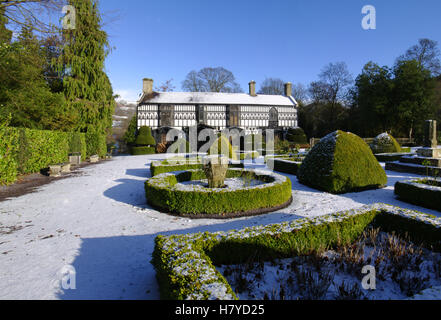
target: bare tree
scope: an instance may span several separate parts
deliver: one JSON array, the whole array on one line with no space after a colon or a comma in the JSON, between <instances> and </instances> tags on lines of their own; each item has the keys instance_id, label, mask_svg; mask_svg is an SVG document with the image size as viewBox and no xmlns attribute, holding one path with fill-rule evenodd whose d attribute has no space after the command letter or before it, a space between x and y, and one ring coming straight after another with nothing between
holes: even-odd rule
<instances>
[{"instance_id":1,"label":"bare tree","mask_svg":"<svg viewBox=\"0 0 441 320\"><path fill-rule=\"evenodd\" d=\"M407 60L415 60L419 62L423 67L431 72L433 76L437 76L441 74L441 65L439 57L440 56L440 52L437 41L432 40L424 38L419 40L418 44L413 46L406 51L406 53L398 58L398 61Z\"/></svg>"},{"instance_id":2,"label":"bare tree","mask_svg":"<svg viewBox=\"0 0 441 320\"><path fill-rule=\"evenodd\" d=\"M299 83L293 85L293 92L292 94L296 101L300 103L306 103L308 99L308 94L307 90L303 84Z\"/></svg>"},{"instance_id":3,"label":"bare tree","mask_svg":"<svg viewBox=\"0 0 441 320\"><path fill-rule=\"evenodd\" d=\"M320 83L324 85L322 91L324 95L323 98L328 101L331 105L335 106L335 104L339 102L343 102L347 99L348 89L351 84L352 84L353 80L352 76L348 70L346 63L342 62L335 63L330 63L324 67L319 75Z\"/></svg>"},{"instance_id":4,"label":"bare tree","mask_svg":"<svg viewBox=\"0 0 441 320\"><path fill-rule=\"evenodd\" d=\"M173 79L170 79L162 83L159 87L155 87L155 91L160 92L173 92L175 88L175 87L172 83Z\"/></svg>"},{"instance_id":5,"label":"bare tree","mask_svg":"<svg viewBox=\"0 0 441 320\"><path fill-rule=\"evenodd\" d=\"M44 19L44 14L51 15L55 13L61 14L62 7L66 4L66 0L0 0L0 11L17 30L24 26L30 27L39 32L46 33L55 32L55 27L46 21L49 19Z\"/></svg>"},{"instance_id":6,"label":"bare tree","mask_svg":"<svg viewBox=\"0 0 441 320\"><path fill-rule=\"evenodd\" d=\"M278 78L273 78L269 77L271 78L265 78L265 79L262 83L261 87L258 93L260 94L275 95L283 95L284 93L284 81Z\"/></svg>"},{"instance_id":7,"label":"bare tree","mask_svg":"<svg viewBox=\"0 0 441 320\"><path fill-rule=\"evenodd\" d=\"M235 78L231 71L225 69L221 67L215 68L204 68L197 72L196 71L192 71L187 75L185 80L182 83L182 88L187 91L192 92L242 92L240 86L235 80Z\"/></svg>"}]
</instances>

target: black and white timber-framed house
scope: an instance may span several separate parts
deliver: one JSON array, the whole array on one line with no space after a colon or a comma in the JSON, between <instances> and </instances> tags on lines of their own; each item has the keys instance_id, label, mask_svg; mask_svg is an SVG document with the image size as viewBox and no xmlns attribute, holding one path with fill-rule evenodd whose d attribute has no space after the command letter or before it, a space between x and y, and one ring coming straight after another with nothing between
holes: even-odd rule
<instances>
[{"instance_id":1,"label":"black and white timber-framed house","mask_svg":"<svg viewBox=\"0 0 441 320\"><path fill-rule=\"evenodd\" d=\"M297 103L292 96L292 83L285 83L285 95L268 95L256 94L254 81L249 82L249 93L178 92L153 92L153 79L143 79L143 92L137 106L137 121L138 127L147 126L157 133L172 128L184 131L190 127L200 125L209 126L219 131L233 127L243 129L246 134L257 133L259 129L275 129L280 131L297 126Z\"/></svg>"}]
</instances>

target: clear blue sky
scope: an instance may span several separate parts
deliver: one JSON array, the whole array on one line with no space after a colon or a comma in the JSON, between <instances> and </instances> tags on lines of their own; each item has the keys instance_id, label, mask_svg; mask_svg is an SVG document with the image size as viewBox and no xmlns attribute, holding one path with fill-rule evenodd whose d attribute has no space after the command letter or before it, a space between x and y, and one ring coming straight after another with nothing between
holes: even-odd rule
<instances>
[{"instance_id":1,"label":"clear blue sky","mask_svg":"<svg viewBox=\"0 0 441 320\"><path fill-rule=\"evenodd\" d=\"M427 38L441 42L441 0L435 0L285 0L224 0L220 1L204 0L101 0L100 7L106 22L105 29L109 34L111 45L115 48L107 59L106 70L112 82L115 93L130 101L136 100L142 88L142 77L152 77L157 85L172 78L177 91L181 91L181 83L188 72L206 67L221 66L232 71L244 91L248 91L248 81L255 80L258 86L267 77L278 77L286 81L307 84L316 79L322 67L330 62L345 61L354 77L360 72L364 64L371 60L382 65L392 65L397 57L417 42L419 38ZM375 5L377 16L377 30L362 30L361 23L363 17L361 10L364 5Z\"/></svg>"}]
</instances>

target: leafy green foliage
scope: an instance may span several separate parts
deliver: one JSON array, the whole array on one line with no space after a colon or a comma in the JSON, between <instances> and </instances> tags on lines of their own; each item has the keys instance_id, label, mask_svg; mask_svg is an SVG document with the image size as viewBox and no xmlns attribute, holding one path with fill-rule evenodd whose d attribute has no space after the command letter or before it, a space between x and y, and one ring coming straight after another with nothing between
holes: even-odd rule
<instances>
[{"instance_id":1,"label":"leafy green foliage","mask_svg":"<svg viewBox=\"0 0 441 320\"><path fill-rule=\"evenodd\" d=\"M0 119L0 185L12 183L16 181L17 171L18 167L17 160L15 156L18 148L17 142L19 132L16 130L12 130L7 127L9 119L4 120Z\"/></svg>"},{"instance_id":2,"label":"leafy green foliage","mask_svg":"<svg viewBox=\"0 0 441 320\"><path fill-rule=\"evenodd\" d=\"M401 152L401 147L400 145L393 136L387 133L383 133L383 134L378 135L370 146L374 154L391 153L396 153Z\"/></svg>"},{"instance_id":3,"label":"leafy green foliage","mask_svg":"<svg viewBox=\"0 0 441 320\"><path fill-rule=\"evenodd\" d=\"M100 155L98 156L103 157L105 156L107 152L106 135L104 134L98 129L89 128L89 129L86 133L85 138L86 136L86 151L87 157L89 157L93 155Z\"/></svg>"},{"instance_id":4,"label":"leafy green foliage","mask_svg":"<svg viewBox=\"0 0 441 320\"><path fill-rule=\"evenodd\" d=\"M130 121L126 132L125 133L123 137L123 141L129 146L133 145L135 143L137 131L137 117L135 114Z\"/></svg>"},{"instance_id":5,"label":"leafy green foliage","mask_svg":"<svg viewBox=\"0 0 441 320\"><path fill-rule=\"evenodd\" d=\"M407 181L402 182L398 181L395 185L395 193L401 200L427 208L433 209L441 211L441 188L429 188L425 187L424 182L420 180L416 180L417 184L406 182Z\"/></svg>"},{"instance_id":6,"label":"leafy green foliage","mask_svg":"<svg viewBox=\"0 0 441 320\"><path fill-rule=\"evenodd\" d=\"M387 178L386 174L374 156L366 143L360 138L354 134L337 131L323 138L307 155L299 169L297 174L299 181L303 184L325 191L332 193L344 193L372 188L377 188L383 186L387 183Z\"/></svg>"},{"instance_id":7,"label":"leafy green foliage","mask_svg":"<svg viewBox=\"0 0 441 320\"><path fill-rule=\"evenodd\" d=\"M289 128L287 134L287 140L292 143L299 144L308 144L308 140L306 135L302 128Z\"/></svg>"},{"instance_id":8,"label":"leafy green foliage","mask_svg":"<svg viewBox=\"0 0 441 320\"><path fill-rule=\"evenodd\" d=\"M155 146L156 144L156 142L153 136L152 137L151 129L150 127L142 126L144 127L140 127L138 134L135 141L136 146Z\"/></svg>"},{"instance_id":9,"label":"leafy green foliage","mask_svg":"<svg viewBox=\"0 0 441 320\"><path fill-rule=\"evenodd\" d=\"M194 169L198 169L202 170L202 162L199 160L195 161L190 159L182 161L165 160L161 162L153 162L150 166L150 170L152 177L162 173L177 171L181 171ZM244 163L230 163L228 168L244 168Z\"/></svg>"},{"instance_id":10,"label":"leafy green foliage","mask_svg":"<svg viewBox=\"0 0 441 320\"><path fill-rule=\"evenodd\" d=\"M134 155L141 155L154 154L156 153L155 148L156 147L140 146L135 146L131 147L131 154Z\"/></svg>"}]
</instances>

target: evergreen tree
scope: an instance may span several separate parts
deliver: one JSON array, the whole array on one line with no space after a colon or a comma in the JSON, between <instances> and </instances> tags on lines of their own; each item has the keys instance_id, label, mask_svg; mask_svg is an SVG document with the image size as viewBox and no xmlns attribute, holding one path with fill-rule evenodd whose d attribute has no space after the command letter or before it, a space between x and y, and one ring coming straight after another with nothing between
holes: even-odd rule
<instances>
[{"instance_id":1,"label":"evergreen tree","mask_svg":"<svg viewBox=\"0 0 441 320\"><path fill-rule=\"evenodd\" d=\"M104 134L110 130L112 125L112 116L115 105L112 88L109 80L104 71L104 63L109 51L109 46L106 32L101 29L101 18L98 9L98 1L92 0L68 0L69 4L76 8L76 21L74 30L64 30L64 39L65 45L59 59L59 70L63 76L64 93L69 106L77 112L79 118L75 129L86 132L90 127Z\"/></svg>"}]
</instances>

